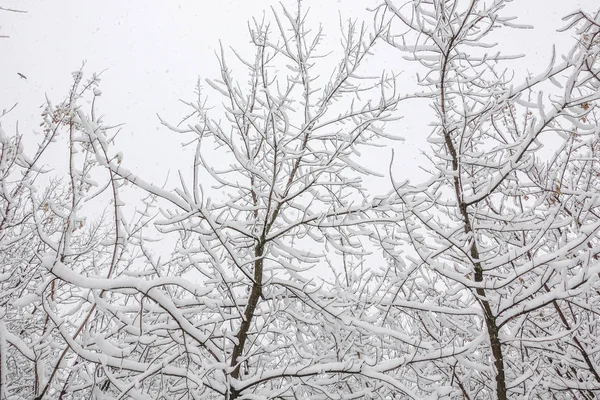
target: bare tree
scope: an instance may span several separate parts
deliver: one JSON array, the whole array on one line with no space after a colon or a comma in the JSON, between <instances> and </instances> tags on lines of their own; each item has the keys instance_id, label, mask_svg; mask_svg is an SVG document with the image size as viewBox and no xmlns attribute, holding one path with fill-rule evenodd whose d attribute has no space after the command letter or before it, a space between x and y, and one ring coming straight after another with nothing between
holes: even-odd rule
<instances>
[{"instance_id":1,"label":"bare tree","mask_svg":"<svg viewBox=\"0 0 600 400\"><path fill-rule=\"evenodd\" d=\"M430 138L432 169L430 181L420 186L395 183L397 225L388 225L383 246L390 256L390 265L394 270L379 301L385 327L419 338L417 346L397 345L408 353L398 372L422 396L476 399L555 398L593 398L600 387L600 360L597 354L598 255L598 161L595 157L600 130L596 119L599 81L599 16L579 12L567 17L568 27L577 27L574 47L558 63L553 57L547 70L518 84L496 66L512 58L489 54L485 37L491 30L513 26L512 19L500 15L505 1L463 3L451 1L418 2L399 5L387 0L384 7L393 14L394 25L386 41L422 67L420 84L429 91L437 118ZM405 249L409 243L415 258L406 258L393 249ZM384 335L390 349L398 339Z\"/></svg>"},{"instance_id":2,"label":"bare tree","mask_svg":"<svg viewBox=\"0 0 600 400\"><path fill-rule=\"evenodd\" d=\"M107 279L116 275L117 263L121 268L130 265L132 256L126 249L131 235L141 228L145 222L126 223L121 212L122 203L119 198L120 181L111 173L104 182L91 178L97 164L91 145L82 141L80 127L75 119L79 100L88 95L93 98L93 105L100 92L97 88L99 80L96 76L84 83L81 70L73 74L74 82L67 99L54 106L49 100L42 111L42 138L34 155L30 157L24 152L21 134L9 136L2 130L0 138L2 147L0 158L1 218L0 222L2 317L0 321L0 359L0 398L58 398L78 392L82 371L89 378L90 369L77 354L78 349L72 342L82 338L86 341L104 327L96 307L107 296L104 291L94 293L80 285L70 286L47 271L67 264L74 276L102 274ZM54 157L62 144L67 162L65 179L51 178L52 169L46 164L51 146ZM112 204L104 213L97 212L107 200Z\"/></svg>"},{"instance_id":3,"label":"bare tree","mask_svg":"<svg viewBox=\"0 0 600 400\"><path fill-rule=\"evenodd\" d=\"M153 222L162 238L175 237L177 242L167 260L156 258L144 235L127 230L122 237L119 218L115 217L114 258L104 260L97 273L57 256L42 263L65 291L86 300L82 313L60 307L47 311L66 345L38 398L59 393L91 393L134 398L293 398L297 397L326 398L351 392L356 399L374 390L362 377L363 362L347 347L355 335L352 320L347 318L349 305L324 286L306 271L327 268L324 257L334 249L345 254L347 259L364 253L360 239L362 227L371 220L374 204L361 186L361 177L371 173L356 161L360 148L383 136L383 124L396 118L391 114L399 101L392 76L362 77L360 69L384 31L383 20L377 15L375 31L349 21L342 37L342 54L328 81L317 85L318 76L313 72L324 33L306 29L306 14L299 8L293 12L283 7L281 13L273 13L273 23L255 22L249 30L256 54L250 61L236 55L250 77L246 88L237 83L222 51L220 80L207 82L223 99L222 117L212 115L198 86L198 102L189 104L193 113L178 127L162 122L176 132L191 137L195 147L188 181L182 172L179 188L167 191L126 169L112 147L105 124L72 105L75 134L71 144L95 153L94 163L107 169L111 186L131 184L161 203L160 216ZM122 257L121 240L136 248L140 257ZM218 167L206 158L217 154L224 163ZM68 369L61 364L66 353L73 354ZM211 180L220 193L209 196ZM370 373L389 386L382 373ZM53 292L46 289L43 300L49 302Z\"/></svg>"}]
</instances>

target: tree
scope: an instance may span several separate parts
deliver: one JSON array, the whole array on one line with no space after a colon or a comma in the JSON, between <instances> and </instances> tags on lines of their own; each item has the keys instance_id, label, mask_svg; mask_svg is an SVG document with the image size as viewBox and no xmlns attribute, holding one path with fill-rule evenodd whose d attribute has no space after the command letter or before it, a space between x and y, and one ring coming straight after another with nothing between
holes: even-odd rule
<instances>
[{"instance_id":1,"label":"tree","mask_svg":"<svg viewBox=\"0 0 600 400\"><path fill-rule=\"evenodd\" d=\"M401 372L423 396L436 394L467 398L593 398L600 385L600 360L593 349L597 347L598 261L598 162L596 158L599 131L596 106L599 96L598 17L580 11L567 17L568 27L577 26L575 45L559 64L552 59L547 70L516 85L495 65L510 58L476 51L490 46L483 41L488 32L513 24L499 13L505 2L423 2L398 6L387 0L385 7L392 13L400 35L389 34L387 41L426 71L419 83L429 91L437 118L429 140L433 150L431 179L424 185L394 184L397 197L396 215L403 228L390 226L389 237L398 237L396 247L409 242L417 256L409 262L391 251L396 275L405 277L399 283L390 282L380 307L389 328L410 332L420 340Z\"/></svg>"},{"instance_id":2,"label":"tree","mask_svg":"<svg viewBox=\"0 0 600 400\"><path fill-rule=\"evenodd\" d=\"M249 60L236 51L234 65L220 52L221 78L197 86L197 101L188 103L191 113L178 125L160 122L187 141L191 170L179 172L179 183L160 185L131 170L113 140L118 131L99 116L99 76L85 82L79 70L65 101L44 106L41 144L33 157L26 157L18 134L10 137L0 130L0 218L0 292L3 298L0 325L0 397L23 399L76 398L191 399L384 398L513 399L524 398L592 399L600 388L597 319L599 297L598 139L597 102L600 95L600 16L581 11L567 17L568 29L576 28L574 48L557 64L553 58L547 70L517 85L497 68L513 58L488 54L484 40L492 30L515 26L502 13L504 0L457 2L437 0L396 5L389 0L375 10L373 28L350 21L344 28L339 59L329 77L321 78L326 59L319 52L323 31L309 29L303 8L274 10L271 21L254 21L249 30L255 57ZM366 191L362 179L385 172L366 169L359 152L367 146L384 146L399 118L398 108L416 98L429 100L436 114L430 139L431 177L421 184L401 183L393 163L389 168L390 190L382 195ZM394 73L367 74L366 62L378 46L388 44L422 68L419 93L400 93ZM51 179L43 158L51 144L66 151L66 180ZM247 81L237 81L233 66L244 68ZM381 253L386 261L379 265L372 253Z\"/></svg>"},{"instance_id":3,"label":"tree","mask_svg":"<svg viewBox=\"0 0 600 400\"><path fill-rule=\"evenodd\" d=\"M112 153L108 128L96 115L94 103L89 116L78 105L80 93L49 113L67 116L72 161L82 152L83 169L70 168L70 203L61 242L37 261L49 275L38 290L49 322L40 335L52 328L53 339L60 344L52 355L43 355L50 367L35 389L36 398L76 395L182 398L228 398L309 396L319 398L351 386L326 377L359 372L352 356L333 346L332 335L341 338L352 334L341 324L344 305L302 272L317 264L330 245L347 253L362 253L357 228L369 220L368 213L374 206L361 187L360 176L370 173L352 160L359 149L384 135L381 126L394 118L391 114L399 100L391 77L361 78L359 69L384 31L382 22L372 34L364 27L349 22L343 39L342 56L325 86L313 86L317 78L312 71L323 32L310 33L303 24L306 16L299 6L294 15L284 7L280 16L274 12L272 24L256 22L249 33L256 52L253 60L238 59L249 71L250 80L246 90L236 83L222 52L222 80L208 83L224 99L224 123L209 114L200 89L186 128L170 127L181 134L194 136L193 172L189 183L181 178L181 187L173 191L162 189L125 169L118 154ZM168 260L159 260L148 246L146 209L136 230L122 220L119 190L130 183L161 204L160 217L153 222L162 238L175 236L177 241ZM84 200L80 186L86 184L111 193L114 210L109 232L83 250L71 233L73 224L80 220L79 204ZM205 152L220 152L230 166L223 171L205 162ZM223 196L211 200L202 181L213 179ZM89 179L100 166L108 172L107 184L97 184Z\"/></svg>"},{"instance_id":4,"label":"tree","mask_svg":"<svg viewBox=\"0 0 600 400\"><path fill-rule=\"evenodd\" d=\"M23 151L23 135L8 136L0 126L0 186L1 194L0 233L2 274L0 281L2 297L2 319L0 323L0 359L0 398L30 398L45 385L47 368L53 368L52 377L58 369L52 362L62 363L65 353L59 356L56 346L60 344L59 326L54 326L52 318L57 307L76 310L82 306L80 299L76 298L42 268L45 263L64 262L68 259L78 265L87 264L90 258L94 259L102 254L103 246L99 242L111 234L104 231L104 221L100 220L87 225L79 213L84 201L92 197L86 195L92 185L88 178L92 164L88 152L78 158L75 147L67 148L69 177L67 182L47 177L49 171L44 165L44 159L52 146L61 139L63 129L68 132L67 142L72 142L76 131L72 117L76 100L96 84L96 79L90 80L85 86L81 85L81 72L77 72L68 98L56 106L46 103L42 115L42 137L34 154L30 157Z\"/></svg>"}]
</instances>

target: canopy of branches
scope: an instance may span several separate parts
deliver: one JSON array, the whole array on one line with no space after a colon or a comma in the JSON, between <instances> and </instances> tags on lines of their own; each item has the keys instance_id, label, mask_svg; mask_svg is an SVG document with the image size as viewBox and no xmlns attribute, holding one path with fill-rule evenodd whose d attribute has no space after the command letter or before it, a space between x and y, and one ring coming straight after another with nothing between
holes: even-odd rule
<instances>
[{"instance_id":1,"label":"canopy of branches","mask_svg":"<svg viewBox=\"0 0 600 400\"><path fill-rule=\"evenodd\" d=\"M39 145L32 151L23 147L24 133L0 130L0 399L526 399L594 399L600 392L600 54L600 15L597 10L581 10L565 17L563 28L573 37L571 51L548 56L548 68L519 81L510 77L511 56L497 53L486 39L493 31L521 28L503 11L506 1L385 1L372 12L372 23L343 23L342 41L334 53L320 47L324 29L311 29L305 9L280 7L268 18L250 23L249 36L255 52L251 59L223 49L218 58L222 75L197 85L197 99L188 103L190 111L181 124L159 121L186 141L190 170L180 172L176 183L147 179L113 144L118 130L101 116L102 101L99 76L76 72L65 100L43 107ZM382 158L375 171L360 153L371 147L399 147L398 135L428 135L428 179L411 183L409 173ZM403 132L400 112L416 102L433 110L430 132ZM364 66L382 45L395 49L398 65L366 75ZM406 93L395 72L409 64L418 69L418 90ZM63 156L68 174L58 177L42 161L50 151ZM365 182L374 176L387 176L387 188L378 194L366 189ZM242 80L233 75L231 65L246 72ZM323 56L334 68L323 73ZM207 107L207 98L221 107Z\"/></svg>"}]
</instances>

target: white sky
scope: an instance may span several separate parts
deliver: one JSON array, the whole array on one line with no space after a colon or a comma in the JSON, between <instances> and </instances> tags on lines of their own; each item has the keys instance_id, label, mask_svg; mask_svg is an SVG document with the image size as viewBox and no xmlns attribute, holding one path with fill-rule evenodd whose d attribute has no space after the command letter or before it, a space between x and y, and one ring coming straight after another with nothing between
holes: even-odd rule
<instances>
[{"instance_id":1,"label":"white sky","mask_svg":"<svg viewBox=\"0 0 600 400\"><path fill-rule=\"evenodd\" d=\"M192 100L197 78L218 78L219 70L215 55L220 39L224 44L249 49L246 21L253 17L261 18L263 11L273 6L279 9L278 2L270 0L195 0L157 1L153 0L0 0L0 6L28 10L27 14L0 12L0 35L10 35L9 39L0 39L0 110L9 108L16 102L20 103L13 113L2 121L6 133L14 132L15 122L19 121L20 132L31 139L39 123L40 106L46 93L54 102L62 101L71 83L71 72L79 68L83 60L88 61L84 70L87 76L104 70L101 88L103 92L99 108L106 117L105 122L126 124L118 144L124 147L125 165L131 169L142 168L144 177L161 181L169 170L173 172L185 166L178 155L183 139L161 127L155 114L160 114L171 122L177 123L186 112L179 99ZM519 17L518 22L536 26L534 30L514 32L503 31L496 39L502 42L502 49L528 56L514 65L522 73L527 69L533 73L545 68L553 43L564 49L570 38L570 33L556 34L555 29L562 26L561 17L579 7L590 12L598 7L596 0L517 0L509 8L508 13ZM310 19L316 24L321 22L332 39L339 33L339 17L368 19L367 7L377 4L378 0L305 0L304 4L311 7ZM408 168L401 170L410 176L419 159L417 155L430 131L425 120L418 117L426 110L406 110L406 119L397 126L407 142L395 144L399 162ZM384 47L380 57L386 68L403 69L400 53ZM27 80L20 79L17 72L27 75ZM285 4L294 4L293 0L286 0ZM402 79L411 78L404 74Z\"/></svg>"}]
</instances>

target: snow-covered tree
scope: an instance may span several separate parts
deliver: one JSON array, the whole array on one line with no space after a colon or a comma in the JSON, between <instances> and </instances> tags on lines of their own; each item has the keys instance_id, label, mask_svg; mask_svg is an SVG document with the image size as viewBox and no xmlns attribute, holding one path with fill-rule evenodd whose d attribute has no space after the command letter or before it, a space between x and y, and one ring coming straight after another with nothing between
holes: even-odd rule
<instances>
[{"instance_id":1,"label":"snow-covered tree","mask_svg":"<svg viewBox=\"0 0 600 400\"><path fill-rule=\"evenodd\" d=\"M518 83L505 69L513 58L497 54L485 40L496 30L518 28L504 12L505 1L415 1L402 4L389 0L373 11L373 26L344 23L340 47L330 52L322 29L312 29L305 10L282 7L249 28L252 57L240 49L220 52L221 77L197 85L197 100L189 103L190 113L178 124L159 121L188 145L182 152L191 168L165 183L130 166L113 139L119 131L98 114L102 98L97 75L86 81L78 70L67 98L55 106L49 100L43 109L40 142L33 155L23 149L21 136L0 130L0 398L21 399L368 399L594 399L600 388L599 328L600 131L598 127L600 16L580 11L565 18L574 38L572 50L552 59L547 69ZM402 107L416 99L429 102L434 112L429 140L430 176L424 183L409 184L406 174L385 161L376 172L366 167L360 153L368 146L395 145ZM411 94L397 84L396 73L376 71L367 62L384 46L397 49L397 65L385 67L398 72L406 65L417 65L419 90ZM46 163L50 147L63 150L65 177L57 180ZM364 179L388 174L391 188L375 194L365 190Z\"/></svg>"},{"instance_id":2,"label":"snow-covered tree","mask_svg":"<svg viewBox=\"0 0 600 400\"><path fill-rule=\"evenodd\" d=\"M163 123L195 147L190 159L191 172L180 174L180 183L172 190L147 181L126 167L119 152L113 151L111 131L92 108L89 114L77 104L80 94L64 105L68 118L70 156L84 161L84 168L71 167L70 210L64 213L65 233L58 243L38 258L38 267L46 271L44 285L37 289L48 318L47 325L55 342L54 353L43 356L48 365L34 393L39 399L67 395L119 398L276 398L344 396L350 390L358 398L373 390L373 386L352 376L362 374L361 351L351 349L355 329L345 309L360 306L336 296L316 278L327 266L326 257L335 249L348 259L365 252L359 239L376 206L361 186L361 177L371 173L355 161L361 148L383 136L383 124L394 119L393 111L400 100L392 76L363 77L361 67L386 29L381 17L375 30L350 22L345 29L338 58L326 81L314 71L322 55L319 48L324 33L307 29L304 10L274 12L272 22L255 22L249 33L256 54L249 61L235 53L239 66L247 70L247 85L235 80L224 51L220 55L221 78L207 83L211 95L221 96L222 107L212 111L206 104L201 84L198 88L198 102L190 103L191 113L179 126ZM72 234L84 183L107 191L113 200L111 231L92 249L82 249ZM134 226L123 222L119 192L124 184L134 187L158 207L151 232L143 221ZM82 178L102 174L108 175L105 185ZM170 255L162 259L157 254L175 242ZM220 157L219 166L206 161L207 154ZM161 251L153 248L151 240L161 240ZM144 208L141 221L152 213ZM88 93L96 101L98 90Z\"/></svg>"},{"instance_id":3,"label":"snow-covered tree","mask_svg":"<svg viewBox=\"0 0 600 400\"><path fill-rule=\"evenodd\" d=\"M492 53L485 37L492 31L513 26L510 18L501 15L506 2L462 2L438 1L397 4L388 0L385 5L395 21L386 40L408 59L419 63L422 71L420 83L430 94L436 117L430 138L431 178L423 185L394 182L398 203L395 207L398 226L389 225L383 247L389 252L392 272L379 302L382 326L418 339L418 344L398 344L408 353L395 371L421 396L476 399L556 398L593 398L600 387L600 359L598 355L599 255L598 142L599 137L597 101L600 97L599 17L581 11L567 17L567 28L574 28L574 47L557 61L554 56L546 70L517 83L501 63L512 58ZM413 256L402 255L409 243ZM394 336L388 336L389 348L393 347Z\"/></svg>"}]
</instances>

